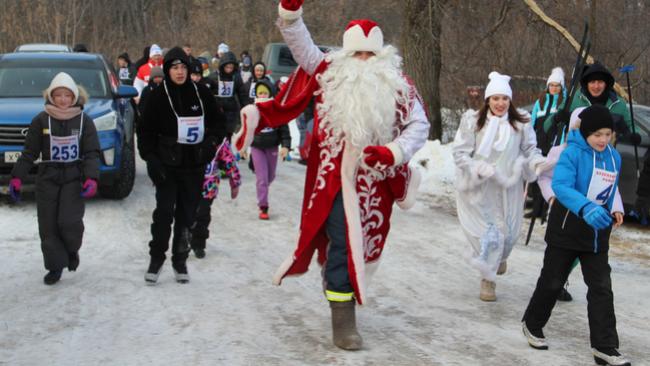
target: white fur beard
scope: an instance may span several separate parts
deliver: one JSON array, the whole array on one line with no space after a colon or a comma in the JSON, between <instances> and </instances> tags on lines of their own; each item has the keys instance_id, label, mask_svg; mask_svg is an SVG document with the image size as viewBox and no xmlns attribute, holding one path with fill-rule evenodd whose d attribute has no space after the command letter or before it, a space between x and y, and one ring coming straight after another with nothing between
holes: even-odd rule
<instances>
[{"instance_id":1,"label":"white fur beard","mask_svg":"<svg viewBox=\"0 0 650 366\"><path fill-rule=\"evenodd\" d=\"M335 52L327 56L331 62L326 71L318 78L322 94L322 102L318 107L318 112L321 119L320 125L327 138L322 143L330 148L334 155L341 151L343 142L359 151L359 159L364 148L373 145L383 145L393 140L399 133L399 126L407 121L407 117L398 110L397 105L407 105L409 86L402 74L401 65L401 58L394 47L386 46L379 54L364 61L355 58L343 50ZM395 122L399 117L399 123Z\"/></svg>"}]
</instances>

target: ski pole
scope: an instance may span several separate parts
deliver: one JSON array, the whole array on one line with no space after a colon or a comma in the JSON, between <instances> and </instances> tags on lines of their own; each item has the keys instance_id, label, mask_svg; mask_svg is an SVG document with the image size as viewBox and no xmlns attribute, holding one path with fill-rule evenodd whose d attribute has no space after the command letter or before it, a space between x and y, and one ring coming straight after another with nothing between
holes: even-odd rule
<instances>
[{"instance_id":1,"label":"ski pole","mask_svg":"<svg viewBox=\"0 0 650 366\"><path fill-rule=\"evenodd\" d=\"M618 70L626 75L628 94L629 98L628 102L629 102L630 113L632 125L632 133L636 134L635 122L634 118L633 109L633 104L631 90L631 86L630 82L629 73L635 69L634 65L625 65ZM638 153L638 149L637 144L633 144L634 148L636 167L637 179L641 178L640 177L640 173Z\"/></svg>"}]
</instances>

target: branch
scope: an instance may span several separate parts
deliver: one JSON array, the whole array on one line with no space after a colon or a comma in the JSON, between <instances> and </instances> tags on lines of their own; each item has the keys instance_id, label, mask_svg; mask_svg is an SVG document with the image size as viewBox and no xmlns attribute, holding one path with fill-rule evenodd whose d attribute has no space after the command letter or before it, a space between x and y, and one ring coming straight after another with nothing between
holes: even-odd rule
<instances>
[{"instance_id":1,"label":"branch","mask_svg":"<svg viewBox=\"0 0 650 366\"><path fill-rule=\"evenodd\" d=\"M566 28L563 27L551 18L545 14L543 10L538 6L535 0L523 0L533 12L537 15L546 23L553 28L557 30L560 34L566 38L576 51L579 51L580 47L579 43L575 39L569 32ZM630 98L620 84L615 83L614 90L625 99L627 100ZM594 60L592 56L587 55L586 64L593 64Z\"/></svg>"}]
</instances>

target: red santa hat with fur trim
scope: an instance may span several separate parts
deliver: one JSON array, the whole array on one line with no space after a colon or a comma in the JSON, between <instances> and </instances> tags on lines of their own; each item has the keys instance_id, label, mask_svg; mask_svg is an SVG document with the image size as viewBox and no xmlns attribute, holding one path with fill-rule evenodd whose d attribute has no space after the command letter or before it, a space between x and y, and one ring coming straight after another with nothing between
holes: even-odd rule
<instances>
[{"instance_id":1,"label":"red santa hat with fur trim","mask_svg":"<svg viewBox=\"0 0 650 366\"><path fill-rule=\"evenodd\" d=\"M354 52L361 51L365 51L377 53L381 51L383 47L383 34L376 22L366 19L350 20L343 35L343 50ZM300 18L303 12L302 7L302 0L284 0L279 2L279 16L283 19L291 21Z\"/></svg>"}]
</instances>

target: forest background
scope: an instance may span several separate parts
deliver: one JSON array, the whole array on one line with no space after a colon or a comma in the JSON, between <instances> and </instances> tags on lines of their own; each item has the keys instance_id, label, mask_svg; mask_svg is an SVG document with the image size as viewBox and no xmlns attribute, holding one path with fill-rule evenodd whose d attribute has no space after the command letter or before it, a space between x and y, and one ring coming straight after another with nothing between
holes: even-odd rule
<instances>
[{"instance_id":1,"label":"forest background","mask_svg":"<svg viewBox=\"0 0 650 366\"><path fill-rule=\"evenodd\" d=\"M468 89L486 84L488 73L493 70L512 75L515 100L518 107L530 103L544 90L546 77L554 66L563 66L569 80L577 53L564 36L544 22L530 7L530 1L518 0L306 0L304 18L317 44L340 45L345 26L350 19L369 18L379 22L387 42L397 46L403 54L406 71L411 75L423 96L433 123L430 138L442 137L441 106L454 110L468 106ZM237 55L247 49L255 61L260 60L266 43L283 41L275 25L278 0L56 0L0 0L0 53L11 52L19 44L39 42L74 44L83 43L93 52L103 53L113 64L118 54L127 51L134 61L142 56L142 48L153 43L166 47L190 43L195 55L207 51L215 55L218 43L226 42ZM637 66L631 77L635 103L650 104L650 55L648 51L650 44L650 2L640 0L536 0L540 8L579 40L586 20L590 22L592 44L591 55L609 68L617 80L625 83L618 67L628 64Z\"/></svg>"}]
</instances>

